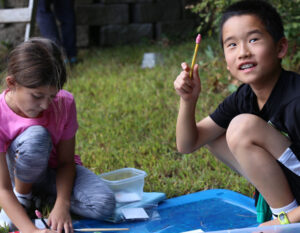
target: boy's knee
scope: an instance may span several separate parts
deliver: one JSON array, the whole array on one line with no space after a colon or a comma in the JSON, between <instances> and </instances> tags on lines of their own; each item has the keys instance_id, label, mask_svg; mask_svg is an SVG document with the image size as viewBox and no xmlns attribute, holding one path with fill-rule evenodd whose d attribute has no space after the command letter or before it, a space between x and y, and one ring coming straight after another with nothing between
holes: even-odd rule
<instances>
[{"instance_id":1,"label":"boy's knee","mask_svg":"<svg viewBox=\"0 0 300 233\"><path fill-rule=\"evenodd\" d=\"M259 124L258 123L263 120L252 114L241 114L233 118L228 127L226 134L226 138L228 145L230 149L234 149L235 147L249 143L252 141L252 135L254 135L253 132L257 132L257 128Z\"/></svg>"}]
</instances>

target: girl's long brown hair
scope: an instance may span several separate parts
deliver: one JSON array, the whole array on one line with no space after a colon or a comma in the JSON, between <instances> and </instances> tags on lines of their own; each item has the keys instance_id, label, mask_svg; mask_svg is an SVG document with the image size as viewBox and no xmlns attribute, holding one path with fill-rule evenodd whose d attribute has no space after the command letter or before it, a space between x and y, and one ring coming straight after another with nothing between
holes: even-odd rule
<instances>
[{"instance_id":1,"label":"girl's long brown hair","mask_svg":"<svg viewBox=\"0 0 300 233\"><path fill-rule=\"evenodd\" d=\"M27 88L35 88L43 86L52 86L57 88L57 90L61 90L66 82L66 69L62 53L59 47L52 41L48 39L36 37L22 43L12 50L8 57L7 71L7 75L13 77L18 84ZM59 122L61 120L58 113L65 107L65 103L60 100L57 106L52 105L55 116L55 120L58 128Z\"/></svg>"},{"instance_id":2,"label":"girl's long brown hair","mask_svg":"<svg viewBox=\"0 0 300 233\"><path fill-rule=\"evenodd\" d=\"M42 38L31 38L31 39L18 45L8 56L7 75L14 77L15 81L20 85L29 88L33 88L50 85L51 86L55 86L58 90L62 89L66 81L66 70L61 50L55 43L48 39Z\"/></svg>"}]
</instances>

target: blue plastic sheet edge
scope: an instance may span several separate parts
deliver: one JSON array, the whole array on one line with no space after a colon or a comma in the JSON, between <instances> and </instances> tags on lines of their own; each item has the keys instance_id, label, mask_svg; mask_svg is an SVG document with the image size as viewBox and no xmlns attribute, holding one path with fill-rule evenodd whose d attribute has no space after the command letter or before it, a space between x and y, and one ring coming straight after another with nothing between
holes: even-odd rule
<instances>
[{"instance_id":1,"label":"blue plastic sheet edge","mask_svg":"<svg viewBox=\"0 0 300 233\"><path fill-rule=\"evenodd\" d=\"M222 189L213 189L209 190L206 190L189 194L169 199L165 200L158 206L158 210L159 209L167 208L175 206L189 203L202 200L214 198L215 197L224 199L226 202L231 203L235 205L239 205L247 210L256 214L256 209L254 203L254 199L251 198L230 190Z\"/></svg>"},{"instance_id":2,"label":"blue plastic sheet edge","mask_svg":"<svg viewBox=\"0 0 300 233\"><path fill-rule=\"evenodd\" d=\"M143 193L144 198L145 200L135 203L129 204L127 205L133 207L137 207L140 205L147 203L147 198L148 200L149 196L151 201L151 195L155 196L159 196L162 198L157 202L160 202L156 209L161 210L167 208L174 207L182 205L200 201L208 199L217 198L221 199L226 202L233 205L238 206L244 209L246 209L256 215L256 210L254 204L254 199L248 197L236 192L224 189L212 189L210 190L205 190L173 198L169 199L165 199L163 193ZM116 224L102 222L100 221L97 225L97 220L82 219L74 222L74 227L95 227L95 225L105 227L112 227ZM115 226L122 227L129 227L133 223L125 224L127 223L122 223Z\"/></svg>"},{"instance_id":3,"label":"blue plastic sheet edge","mask_svg":"<svg viewBox=\"0 0 300 233\"><path fill-rule=\"evenodd\" d=\"M218 198L222 199L230 204L237 205L247 210L256 214L256 210L254 204L254 199L248 197L236 192L224 189L211 189L185 195L173 198L164 200L158 205L158 209L162 209L186 204L208 199L214 198ZM300 232L300 222L295 224L281 225L277 226L263 227L258 227L254 226L246 228L225 230L213 231L204 231L211 233L293 233ZM101 225L104 224L95 220L82 219L74 222L74 227L100 227L106 225L107 228L107 224ZM196 230L186 231L187 232L196 233L198 229L194 229ZM125 227L127 224L121 224L120 226ZM114 227L114 224L111 224L110 227ZM151 193L147 193L147 195L151 195ZM135 232L138 233L143 233L141 232ZM198 232L203 232L199 230Z\"/></svg>"},{"instance_id":4,"label":"blue plastic sheet edge","mask_svg":"<svg viewBox=\"0 0 300 233\"><path fill-rule=\"evenodd\" d=\"M210 231L207 233L299 233L300 231L300 223L293 223L295 224L280 225L261 227L257 227L245 228L228 230L214 231ZM183 232L186 233L198 233L197 230L192 230L194 231Z\"/></svg>"}]
</instances>

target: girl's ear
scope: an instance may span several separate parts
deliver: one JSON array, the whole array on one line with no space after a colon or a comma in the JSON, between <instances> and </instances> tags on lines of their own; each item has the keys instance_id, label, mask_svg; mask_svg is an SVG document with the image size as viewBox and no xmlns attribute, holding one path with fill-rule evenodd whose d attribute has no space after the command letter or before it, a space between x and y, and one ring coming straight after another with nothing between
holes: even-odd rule
<instances>
[{"instance_id":1,"label":"girl's ear","mask_svg":"<svg viewBox=\"0 0 300 233\"><path fill-rule=\"evenodd\" d=\"M284 58L287 53L288 49L288 41L284 36L282 39L281 38L277 44L278 53L277 57L280 59Z\"/></svg>"},{"instance_id":2,"label":"girl's ear","mask_svg":"<svg viewBox=\"0 0 300 233\"><path fill-rule=\"evenodd\" d=\"M12 76L8 76L6 77L6 81L7 87L11 90L15 90L17 84L14 77Z\"/></svg>"}]
</instances>

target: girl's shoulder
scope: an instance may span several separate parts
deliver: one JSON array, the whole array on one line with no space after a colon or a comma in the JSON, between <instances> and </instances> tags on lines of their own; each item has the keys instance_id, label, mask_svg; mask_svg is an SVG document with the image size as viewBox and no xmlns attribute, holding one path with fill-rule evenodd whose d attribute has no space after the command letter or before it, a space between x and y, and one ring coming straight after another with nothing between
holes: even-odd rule
<instances>
[{"instance_id":1,"label":"girl's shoulder","mask_svg":"<svg viewBox=\"0 0 300 233\"><path fill-rule=\"evenodd\" d=\"M63 89L61 90L57 93L57 97L62 98L70 99L74 99L74 97L72 93L66 90Z\"/></svg>"},{"instance_id":2,"label":"girl's shoulder","mask_svg":"<svg viewBox=\"0 0 300 233\"><path fill-rule=\"evenodd\" d=\"M60 90L57 94L55 98L53 100L51 107L49 107L47 111L50 112L57 112L57 109L59 112L63 112L67 114L69 113L70 109L72 109L76 108L76 104L74 99L73 94L65 90Z\"/></svg>"},{"instance_id":3,"label":"girl's shoulder","mask_svg":"<svg viewBox=\"0 0 300 233\"><path fill-rule=\"evenodd\" d=\"M62 90L59 91L56 96L54 100L55 101L59 102L70 103L74 102L74 98L73 94L67 91L62 89Z\"/></svg>"}]
</instances>

